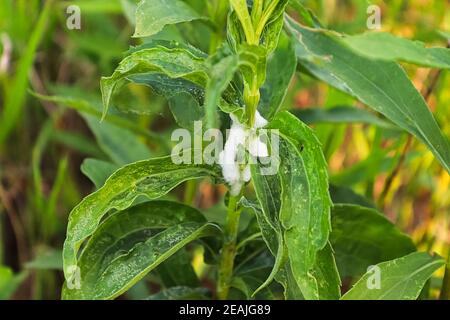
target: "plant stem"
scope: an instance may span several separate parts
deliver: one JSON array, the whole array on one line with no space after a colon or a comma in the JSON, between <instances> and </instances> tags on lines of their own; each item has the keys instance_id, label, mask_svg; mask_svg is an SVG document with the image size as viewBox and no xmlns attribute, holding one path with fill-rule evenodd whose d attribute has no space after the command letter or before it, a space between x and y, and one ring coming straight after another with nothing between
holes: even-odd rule
<instances>
[{"instance_id":1,"label":"plant stem","mask_svg":"<svg viewBox=\"0 0 450 320\"><path fill-rule=\"evenodd\" d=\"M234 261L236 253L236 244L241 210L238 205L240 195L238 196L230 196L228 207L226 227L225 228L225 236L224 243L221 250L221 255L218 275L217 296L219 300L226 300L229 292L232 276L234 265Z\"/></svg>"},{"instance_id":2,"label":"plant stem","mask_svg":"<svg viewBox=\"0 0 450 320\"><path fill-rule=\"evenodd\" d=\"M210 54L214 54L219 46L223 40L222 32L225 25L227 19L228 9L228 1L219 0L216 4L216 9L212 16L216 28L214 33L212 34L211 39L209 51Z\"/></svg>"},{"instance_id":3,"label":"plant stem","mask_svg":"<svg viewBox=\"0 0 450 320\"><path fill-rule=\"evenodd\" d=\"M197 182L194 180L190 180L186 183L186 187L185 189L183 202L188 205L192 205L193 201L194 201L197 189Z\"/></svg>"},{"instance_id":4,"label":"plant stem","mask_svg":"<svg viewBox=\"0 0 450 320\"><path fill-rule=\"evenodd\" d=\"M450 300L450 249L449 252L446 267L444 276L443 283L440 295L440 299L443 300Z\"/></svg>"},{"instance_id":5,"label":"plant stem","mask_svg":"<svg viewBox=\"0 0 450 320\"><path fill-rule=\"evenodd\" d=\"M249 127L253 127L255 120L255 116L260 99L260 91L257 85L257 80L255 74L255 79L253 79L252 84L249 86L246 85L244 89L244 101L246 106L246 110L248 121Z\"/></svg>"}]
</instances>

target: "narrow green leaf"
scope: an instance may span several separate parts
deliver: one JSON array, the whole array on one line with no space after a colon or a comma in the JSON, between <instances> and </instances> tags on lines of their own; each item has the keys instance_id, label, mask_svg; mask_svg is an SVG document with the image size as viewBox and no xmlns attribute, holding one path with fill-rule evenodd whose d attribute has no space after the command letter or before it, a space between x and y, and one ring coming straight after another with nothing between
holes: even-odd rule
<instances>
[{"instance_id":1,"label":"narrow green leaf","mask_svg":"<svg viewBox=\"0 0 450 320\"><path fill-rule=\"evenodd\" d=\"M309 71L320 79L339 89L349 93L385 116L397 125L410 133L427 145L448 172L450 172L450 144L448 140L443 134L423 98L413 85L402 68L395 63L386 61L373 60L357 54L334 35L325 30L316 30L301 26L288 16L286 20L286 25L296 44L296 50L298 59Z\"/></svg>"},{"instance_id":2,"label":"narrow green leaf","mask_svg":"<svg viewBox=\"0 0 450 320\"><path fill-rule=\"evenodd\" d=\"M141 0L120 0L120 3L122 7L123 11L124 14L131 25L136 26L136 12L137 6L140 1Z\"/></svg>"},{"instance_id":3,"label":"narrow green leaf","mask_svg":"<svg viewBox=\"0 0 450 320\"><path fill-rule=\"evenodd\" d=\"M70 214L63 253L64 257L64 270L66 279L71 279L77 263L77 253L83 241L95 231L103 216L112 209L123 210L130 206L138 196L143 195L150 199L159 198L181 183L187 180L209 177L215 178L220 177L220 169L204 165L177 165L173 163L171 157L166 157L137 162L126 166L118 170L108 179L103 187L87 197L74 208Z\"/></svg>"},{"instance_id":4,"label":"narrow green leaf","mask_svg":"<svg viewBox=\"0 0 450 320\"><path fill-rule=\"evenodd\" d=\"M319 254L326 245L330 228L329 215L329 207L331 203L327 190L321 195L320 183L317 179L316 172L320 173L321 168L316 167L317 163L308 162L313 160L299 154L300 150L291 143L281 139L280 144L280 156L281 160L280 171L281 183L283 187L282 208L280 214L280 218L285 230L285 240L293 274L306 299L335 299L339 297L339 288L340 284L337 274L327 270L336 270L333 257L330 252ZM333 277L322 277L324 271ZM334 286L330 283L332 279L335 283ZM333 262L331 265L325 261ZM330 288L334 290L323 290ZM317 171L309 171L312 169Z\"/></svg>"},{"instance_id":5,"label":"narrow green leaf","mask_svg":"<svg viewBox=\"0 0 450 320\"><path fill-rule=\"evenodd\" d=\"M261 89L261 100L258 108L263 117L270 120L280 109L287 92L293 76L295 74L297 62L294 48L289 38L282 34L277 47L268 60L267 67L267 77L264 84Z\"/></svg>"},{"instance_id":6,"label":"narrow green leaf","mask_svg":"<svg viewBox=\"0 0 450 320\"><path fill-rule=\"evenodd\" d=\"M34 260L30 261L25 264L25 268L29 269L38 270L63 270L62 255L62 250L48 249L39 253Z\"/></svg>"},{"instance_id":7,"label":"narrow green leaf","mask_svg":"<svg viewBox=\"0 0 450 320\"><path fill-rule=\"evenodd\" d=\"M410 237L403 233L393 224L386 218L376 210L355 205L341 204L334 206L332 210L332 231L330 237L330 241L334 249L337 263L341 277L355 277L360 276L366 272L368 267L383 262L395 259L417 251Z\"/></svg>"},{"instance_id":8,"label":"narrow green leaf","mask_svg":"<svg viewBox=\"0 0 450 320\"><path fill-rule=\"evenodd\" d=\"M21 116L27 94L26 94L29 72L33 64L36 52L37 49L45 32L47 23L50 18L52 10L53 0L47 0L34 27L34 29L30 37L27 42L27 49L21 54L21 58L17 65L14 78L13 78L11 87L6 91L6 95L2 108L0 122L0 146L8 136Z\"/></svg>"},{"instance_id":9,"label":"narrow green leaf","mask_svg":"<svg viewBox=\"0 0 450 320\"><path fill-rule=\"evenodd\" d=\"M238 47L239 63L239 68L242 74L245 83L250 84L254 83L256 78L256 84L259 88L263 85L266 79L267 65L267 60L268 50L260 46L243 44Z\"/></svg>"},{"instance_id":10,"label":"narrow green leaf","mask_svg":"<svg viewBox=\"0 0 450 320\"><path fill-rule=\"evenodd\" d=\"M376 207L372 201L361 195L352 190L351 188L342 186L338 186L330 184L330 193L332 200L334 204L351 204L360 206L368 208L376 209Z\"/></svg>"},{"instance_id":11,"label":"narrow green leaf","mask_svg":"<svg viewBox=\"0 0 450 320\"><path fill-rule=\"evenodd\" d=\"M94 184L97 190L104 184L108 177L112 175L115 171L119 169L119 166L112 163L100 160L94 159L85 159L82 164L80 168L81 172L91 180Z\"/></svg>"},{"instance_id":12,"label":"narrow green leaf","mask_svg":"<svg viewBox=\"0 0 450 320\"><path fill-rule=\"evenodd\" d=\"M147 159L151 157L151 153L146 145L141 141L132 133L127 130L109 123L100 123L97 118L87 115L83 115L89 127L93 133L102 151L109 156L113 163L119 165L123 165L141 160Z\"/></svg>"},{"instance_id":13,"label":"narrow green leaf","mask_svg":"<svg viewBox=\"0 0 450 320\"><path fill-rule=\"evenodd\" d=\"M187 22L204 18L186 3L180 0L141 0L136 9L136 27L134 37L148 37L156 34L162 30L167 25L177 24L183 22Z\"/></svg>"},{"instance_id":14,"label":"narrow green leaf","mask_svg":"<svg viewBox=\"0 0 450 320\"><path fill-rule=\"evenodd\" d=\"M250 14L248 8L246 0L230 0L230 3L233 9L240 21L242 30L246 37L247 42L254 45L257 45L255 37L255 32Z\"/></svg>"},{"instance_id":15,"label":"narrow green leaf","mask_svg":"<svg viewBox=\"0 0 450 320\"><path fill-rule=\"evenodd\" d=\"M322 28L322 25L321 23L315 14L308 8L303 5L300 1L301 0L289 0L289 8L294 10L300 17L305 24L310 27Z\"/></svg>"},{"instance_id":16,"label":"narrow green leaf","mask_svg":"<svg viewBox=\"0 0 450 320\"><path fill-rule=\"evenodd\" d=\"M227 20L227 37L228 43L234 52L237 53L237 49L240 44L245 43L245 34L242 28L238 17L236 13L237 12L233 10L229 12Z\"/></svg>"},{"instance_id":17,"label":"narrow green leaf","mask_svg":"<svg viewBox=\"0 0 450 320\"><path fill-rule=\"evenodd\" d=\"M244 109L241 105L242 96L233 86L233 79L237 71L240 71L245 84L249 85L256 80L258 87L264 83L266 76L267 58L267 52L264 48L250 45L240 45L236 54L228 52L224 47L208 60L209 64L210 76L206 90L205 109L207 122L210 127L216 127L216 115L217 105L222 111L235 114L242 122L245 122L244 116Z\"/></svg>"},{"instance_id":18,"label":"narrow green leaf","mask_svg":"<svg viewBox=\"0 0 450 320\"><path fill-rule=\"evenodd\" d=\"M70 149L78 152L81 154L99 158L104 157L104 153L99 149L97 144L91 138L80 133L69 131L61 131L55 130L51 138L54 141L65 146Z\"/></svg>"},{"instance_id":19,"label":"narrow green leaf","mask_svg":"<svg viewBox=\"0 0 450 320\"><path fill-rule=\"evenodd\" d=\"M184 128L192 130L194 121L198 121L204 118L205 114L203 106L205 97L205 89L189 81L182 79L173 79L162 74L139 74L128 78L134 83L149 86L155 93L164 97L168 100L170 109L178 125ZM131 107L130 111L140 114L148 113L150 110L143 112L132 107Z\"/></svg>"},{"instance_id":20,"label":"narrow green leaf","mask_svg":"<svg viewBox=\"0 0 450 320\"><path fill-rule=\"evenodd\" d=\"M0 300L6 300L10 298L16 291L22 283L26 278L28 274L27 272L22 272L18 274L14 274L10 268L0 265Z\"/></svg>"},{"instance_id":21,"label":"narrow green leaf","mask_svg":"<svg viewBox=\"0 0 450 320\"><path fill-rule=\"evenodd\" d=\"M330 211L331 201L328 190L327 166L319 142L311 130L292 115L286 112L282 112L275 116L267 128L279 130L280 135L279 148L280 165L277 174L272 176L263 175L260 166L252 166L252 178L263 214L262 219L258 219L263 235L271 250L278 260L289 259L279 280L289 292L285 285L293 278L306 299L338 299L340 294L339 290L340 282L331 248L328 244L328 237L330 230Z\"/></svg>"},{"instance_id":22,"label":"narrow green leaf","mask_svg":"<svg viewBox=\"0 0 450 320\"><path fill-rule=\"evenodd\" d=\"M207 222L201 213L195 209L178 203L165 201L154 201L140 204L114 214L107 218L96 230L83 250L79 260L80 288L71 290L65 285L63 295L64 299L110 299L118 296L136 283L152 270L165 261L188 243L200 237L213 235L217 235L218 228L214 225Z\"/></svg>"},{"instance_id":23,"label":"narrow green leaf","mask_svg":"<svg viewBox=\"0 0 450 320\"><path fill-rule=\"evenodd\" d=\"M187 93L180 93L173 96L169 99L169 106L175 120L179 126L192 130L195 129L193 125L195 121L201 121L205 116L205 112L203 107L191 94Z\"/></svg>"},{"instance_id":24,"label":"narrow green leaf","mask_svg":"<svg viewBox=\"0 0 450 320\"><path fill-rule=\"evenodd\" d=\"M414 41L403 38L397 37L389 33L379 32L373 32L350 36L345 35L342 39L344 43L348 45L352 50L361 55L373 59L378 59L390 61L401 61L427 67L446 69L450 69L450 49L442 47L435 47L427 48L424 43L418 41Z\"/></svg>"},{"instance_id":25,"label":"narrow green leaf","mask_svg":"<svg viewBox=\"0 0 450 320\"><path fill-rule=\"evenodd\" d=\"M327 109L321 108L311 108L295 110L291 112L307 124L322 123L357 123L374 125L383 128L393 130L399 130L398 127L368 111L354 107L341 106L338 106Z\"/></svg>"},{"instance_id":26,"label":"narrow green leaf","mask_svg":"<svg viewBox=\"0 0 450 320\"><path fill-rule=\"evenodd\" d=\"M255 294L255 290L256 291L261 282L259 278L248 275L235 277L234 276L231 286L236 289L243 293L245 297L245 299L249 300L253 299L258 300L276 300L277 298L271 288L267 287Z\"/></svg>"},{"instance_id":27,"label":"narrow green leaf","mask_svg":"<svg viewBox=\"0 0 450 320\"><path fill-rule=\"evenodd\" d=\"M182 249L175 254L158 267L155 271L161 279L163 284L165 288L177 287L181 286L194 288L199 286L200 282L196 274L191 262L191 257L187 250Z\"/></svg>"},{"instance_id":28,"label":"narrow green leaf","mask_svg":"<svg viewBox=\"0 0 450 320\"><path fill-rule=\"evenodd\" d=\"M195 56L192 52L182 48L167 48L160 46L141 50L133 52L122 60L118 67L110 77L103 77L101 81L101 86L103 101L103 117L105 117L112 98L114 90L119 86L123 85L127 80L130 77L142 74L162 74L173 79L182 79L187 80L204 88L208 80L208 70L202 57Z\"/></svg>"},{"instance_id":29,"label":"narrow green leaf","mask_svg":"<svg viewBox=\"0 0 450 320\"><path fill-rule=\"evenodd\" d=\"M178 287L173 287L162 291L146 298L146 300L208 300L210 295L207 289L203 288L193 288L181 286L176 286Z\"/></svg>"},{"instance_id":30,"label":"narrow green leaf","mask_svg":"<svg viewBox=\"0 0 450 320\"><path fill-rule=\"evenodd\" d=\"M432 275L437 270L445 264L445 260L438 256L431 256L426 253L413 253L407 256L390 261L378 264L375 269L365 274L342 298L342 300L413 300L417 299L426 282ZM380 285L377 287L377 275L379 275Z\"/></svg>"},{"instance_id":31,"label":"narrow green leaf","mask_svg":"<svg viewBox=\"0 0 450 320\"><path fill-rule=\"evenodd\" d=\"M260 36L261 38L260 45L264 46L268 53L272 53L276 49L278 45L281 32L283 28L284 22L284 13L289 0L279 0L276 6L269 17L267 17L267 21L264 27ZM259 33L259 30L255 31ZM262 23L262 21L259 22Z\"/></svg>"},{"instance_id":32,"label":"narrow green leaf","mask_svg":"<svg viewBox=\"0 0 450 320\"><path fill-rule=\"evenodd\" d=\"M77 97L77 95L71 96L70 92L66 92L66 90L62 90L64 95L59 96L46 96L35 93L32 94L41 100L54 102L63 107L67 107L75 110L83 114L89 115L93 116L99 120L102 118L102 110L101 101L99 98L99 105L95 101L91 101ZM125 129L137 135L159 143L169 151L171 149L167 146L167 142L159 135L138 126L131 120L119 115L110 113L104 117L104 121L113 124L118 127Z\"/></svg>"},{"instance_id":33,"label":"narrow green leaf","mask_svg":"<svg viewBox=\"0 0 450 320\"><path fill-rule=\"evenodd\" d=\"M230 84L239 66L239 61L237 55L230 55L215 63L211 65L209 74L210 78L206 87L205 108L206 120L208 128L217 128L217 105L218 105L222 94Z\"/></svg>"},{"instance_id":34,"label":"narrow green leaf","mask_svg":"<svg viewBox=\"0 0 450 320\"><path fill-rule=\"evenodd\" d=\"M254 211L265 242L270 251L275 258L275 261L272 267L272 271L264 282L258 287L254 293L258 292L265 288L276 278L278 274L286 272L285 261L286 253L282 227L277 216L280 209L280 195L279 184L276 176L262 175L257 167L252 166L252 178L256 193L259 201L259 205L244 199L241 201L241 205ZM290 286L296 286L296 284L284 283L285 290L289 290Z\"/></svg>"}]
</instances>

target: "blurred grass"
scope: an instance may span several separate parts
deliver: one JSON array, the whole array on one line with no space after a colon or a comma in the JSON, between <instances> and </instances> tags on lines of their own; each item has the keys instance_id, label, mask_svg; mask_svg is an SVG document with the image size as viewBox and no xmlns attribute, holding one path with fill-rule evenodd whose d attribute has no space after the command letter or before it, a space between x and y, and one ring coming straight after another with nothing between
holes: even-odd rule
<instances>
[{"instance_id":1,"label":"blurred grass","mask_svg":"<svg viewBox=\"0 0 450 320\"><path fill-rule=\"evenodd\" d=\"M0 293L3 284L15 298L38 299L58 299L62 278L57 257L64 240L68 212L85 195L93 190L93 186L80 171L81 162L88 157L112 163L113 158L96 138L96 121L87 124L74 109L95 116L101 115L93 106L99 98L99 78L111 73L123 54L134 41L129 41L134 29L123 13L122 4L133 0L78 0L82 13L82 30L66 29L65 7L73 1L25 0L0 0L0 56L3 62L0 71L0 273ZM450 178L424 146L415 140L381 205L387 216L411 236L422 250L434 251L446 257L449 244ZM407 138L405 134L368 124L324 123L313 125L323 144L333 182L350 187L377 203L389 175L398 162ZM436 30L450 32L450 3L441 0L379 1L351 0L305 0L306 4L312 8L327 26L346 33L366 32L366 8L369 3L379 4L382 9L382 30L442 46L447 42ZM108 124L136 134L136 143L146 145L153 155L166 151L160 144L173 122L162 100L139 89L131 88L133 94L123 99L154 110L149 116L137 119L131 115L112 114L105 120ZM304 109L319 106L325 111L337 106L360 106L353 99L301 74L294 82L285 103L287 108ZM429 102L442 129L450 137L450 74L443 72ZM405 66L417 88L423 91L432 70ZM208 206L217 202L217 196L210 186L202 184L195 202ZM60 99L37 99L54 94L61 94L61 88L70 88L71 94L66 90ZM43 263L47 258L51 267Z\"/></svg>"}]
</instances>

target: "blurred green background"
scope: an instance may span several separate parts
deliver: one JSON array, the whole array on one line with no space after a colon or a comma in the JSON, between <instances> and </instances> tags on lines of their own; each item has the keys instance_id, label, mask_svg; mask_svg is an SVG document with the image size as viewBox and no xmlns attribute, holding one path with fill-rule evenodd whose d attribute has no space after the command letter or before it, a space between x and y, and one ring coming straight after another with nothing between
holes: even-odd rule
<instances>
[{"instance_id":1,"label":"blurred green background","mask_svg":"<svg viewBox=\"0 0 450 320\"><path fill-rule=\"evenodd\" d=\"M139 117L114 111L103 123L99 122L101 100L99 85L100 77L111 73L130 46L140 44L133 38L133 10L136 0L82 0L78 1L0 0L0 299L58 299L63 278L61 270L61 250L69 211L86 195L94 190L94 185L83 173L98 173L99 180L117 167L130 162L167 153L167 145L163 143L175 125L164 100L144 88L131 86L119 101L147 110L148 115ZM436 252L447 257L449 244L450 177L421 142L414 141L402 160L402 151L408 139L405 134L369 125L338 123L321 123L313 125L322 142L330 168L331 183L349 187L370 199L399 227L412 236L419 249ZM445 46L450 39L450 3L446 0L396 0L384 1L346 0L304 1L328 27L349 34L366 32L367 5L376 4L382 8L382 29L404 37L421 40L430 45ZM301 73L293 82L291 92L286 98L285 107L289 109L328 108L343 105L361 106L351 98L328 87ZM436 85L428 101L441 128L450 137L450 74L446 72L439 74L434 70L405 66L417 88L424 93L432 80L437 79ZM202 183L195 198L196 205L204 208L213 207L224 192ZM68 30L67 25L67 7L74 4L81 8L81 30ZM169 27L162 31L181 37L189 37L189 28L202 26ZM132 289L125 298L135 298L143 295L150 287ZM103 159L107 172L97 172L96 163L88 158ZM207 51L207 39L192 38L188 40ZM202 0L192 0L201 8ZM59 96L52 99L41 99L51 95Z\"/></svg>"}]
</instances>

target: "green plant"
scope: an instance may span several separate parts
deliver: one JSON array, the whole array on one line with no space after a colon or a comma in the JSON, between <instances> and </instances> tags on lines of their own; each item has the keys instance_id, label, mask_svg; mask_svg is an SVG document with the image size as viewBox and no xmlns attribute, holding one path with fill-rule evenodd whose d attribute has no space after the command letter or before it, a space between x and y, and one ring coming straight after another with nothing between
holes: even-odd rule
<instances>
[{"instance_id":1,"label":"green plant","mask_svg":"<svg viewBox=\"0 0 450 320\"><path fill-rule=\"evenodd\" d=\"M145 43L131 49L111 76L101 79L104 125L112 121L108 112L110 104L122 102L119 95L130 85L145 85L166 98L177 124L191 131L200 142L186 155L193 163L176 164L170 156L138 161L121 166L96 160L85 164L85 171L100 188L77 205L70 214L63 254L66 283L63 290L64 299L112 299L125 292L149 274L156 274L163 289L162 296L202 298L211 294L201 287L184 248L190 244L202 248L204 260L210 267L209 277L216 285L215 298L357 299L417 299L434 272L445 264L445 259L418 252L410 239L379 213L350 192L332 190L330 195L327 163L320 143L313 130L293 114L281 109L294 73L299 69L352 96L386 117L381 119L370 114L347 111L354 117L399 131L404 130L425 144L446 170L450 172L450 145L428 108L426 101L414 87L398 61L445 69L450 69L450 50L443 48L426 49L422 44L384 34L347 36L325 29L314 15L297 1L229 0L212 1L205 15L196 10L198 1L180 1L143 0L137 5L135 36L145 38ZM191 205L197 179L210 179L214 184L227 184L229 191L224 199L227 209L218 214L205 214ZM204 164L196 149L202 149L203 132L196 130L195 122L205 120L205 129L219 128L222 132L231 127L231 133L216 164ZM196 26L198 34L184 35L189 41L168 41L154 36L158 32L177 23ZM185 204L172 201L167 194L185 182ZM275 155L277 171L266 175L263 159ZM341 297L341 279L361 279ZM88 106L66 98L46 98L62 101L86 112ZM118 108L129 112L146 113L127 102ZM189 40L197 35L201 39L211 39L210 43L197 42L200 48L192 47ZM244 150L244 158L256 160L248 166L234 161ZM447 273L442 292L449 290ZM291 13L301 17L301 24L293 19ZM129 123L124 120L115 123L122 127ZM369 281L375 281L375 288L370 288ZM345 195L338 199L333 193ZM246 150L240 146L250 143Z\"/></svg>"}]
</instances>

